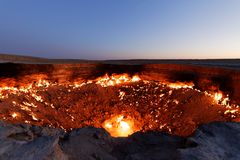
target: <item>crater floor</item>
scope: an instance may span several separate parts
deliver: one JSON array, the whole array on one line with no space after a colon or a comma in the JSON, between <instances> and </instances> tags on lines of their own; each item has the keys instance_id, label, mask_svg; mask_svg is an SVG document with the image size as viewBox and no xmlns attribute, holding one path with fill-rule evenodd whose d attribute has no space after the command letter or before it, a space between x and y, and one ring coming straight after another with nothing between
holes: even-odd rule
<instances>
[{"instance_id":1,"label":"crater floor","mask_svg":"<svg viewBox=\"0 0 240 160\"><path fill-rule=\"evenodd\" d=\"M150 81L142 80L137 77L126 77L121 79L121 75L115 77L104 76L92 81L81 83L64 84L52 83L42 80L36 82L27 87L23 88L6 87L1 89L0 114L0 119L14 123L28 123L41 126L48 126L62 129L69 131L75 128L80 128L90 126L98 128L104 128L114 136L118 136L115 131L122 128L119 121L126 121L127 132L126 136L138 131L162 131L170 134L182 136L188 136L192 134L199 125L216 121L239 121L239 106L235 104L230 104L229 98L220 92L210 93L194 89L193 84L181 83L165 83L157 81ZM121 120L113 119L117 116L122 116Z\"/></svg>"}]
</instances>

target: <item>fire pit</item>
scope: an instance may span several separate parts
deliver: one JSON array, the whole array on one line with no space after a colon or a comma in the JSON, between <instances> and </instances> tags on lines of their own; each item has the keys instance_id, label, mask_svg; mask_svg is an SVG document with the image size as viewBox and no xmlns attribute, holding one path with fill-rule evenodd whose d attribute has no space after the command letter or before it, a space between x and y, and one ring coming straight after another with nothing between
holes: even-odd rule
<instances>
[{"instance_id":1,"label":"fire pit","mask_svg":"<svg viewBox=\"0 0 240 160\"><path fill-rule=\"evenodd\" d=\"M46 126L61 128L67 131L77 128L88 126L92 126L105 129L114 137L126 137L138 131L146 132L152 130L159 131L163 131L174 135L187 136L193 133L200 124L216 121L238 121L239 115L239 105L232 102L230 97L219 90L217 91L208 91L195 88L194 82L172 82L155 80L147 80L142 78L137 74L132 75L126 73L122 74L114 74L101 76L94 79L90 79L83 81L73 81L68 83L54 82L41 75L35 77L41 77L37 80L29 81L29 84L14 86L2 86L0 89L0 119L14 123L30 123L35 125Z\"/></svg>"}]
</instances>

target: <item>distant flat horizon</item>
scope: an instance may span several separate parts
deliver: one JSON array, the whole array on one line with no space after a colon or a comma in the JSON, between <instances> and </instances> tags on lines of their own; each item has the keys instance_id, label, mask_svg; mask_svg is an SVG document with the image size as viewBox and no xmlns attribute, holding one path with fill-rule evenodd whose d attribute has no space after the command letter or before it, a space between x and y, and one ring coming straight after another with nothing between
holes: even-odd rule
<instances>
[{"instance_id":1,"label":"distant flat horizon","mask_svg":"<svg viewBox=\"0 0 240 160\"><path fill-rule=\"evenodd\" d=\"M240 70L240 59L118 59L98 60L76 59L49 59L45 58L28 56L14 55L4 54L0 54L0 65L3 65L7 63L20 64L31 64L38 65L44 64L48 65L61 64L84 64L89 63L96 64L117 65L130 65L128 66L137 65L158 64L167 64L186 65L190 65L208 67L216 67L232 69L236 70Z\"/></svg>"},{"instance_id":2,"label":"distant flat horizon","mask_svg":"<svg viewBox=\"0 0 240 160\"><path fill-rule=\"evenodd\" d=\"M81 60L98 61L116 61L120 60L124 61L124 60L128 61L149 60L167 60L192 60L196 61L200 60L240 60L240 58L157 58L137 58L133 59L129 58L115 59L90 59L72 58L56 58L58 57L52 58L42 57L38 56L34 56L26 54L4 53L0 53L0 61L3 58L14 58L14 57L35 59L50 60Z\"/></svg>"}]
</instances>

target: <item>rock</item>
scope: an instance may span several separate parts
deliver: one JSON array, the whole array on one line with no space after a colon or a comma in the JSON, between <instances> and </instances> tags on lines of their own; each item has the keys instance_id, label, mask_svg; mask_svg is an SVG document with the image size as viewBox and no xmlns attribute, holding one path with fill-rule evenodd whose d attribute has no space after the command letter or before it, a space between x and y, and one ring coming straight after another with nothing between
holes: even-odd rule
<instances>
[{"instance_id":1,"label":"rock","mask_svg":"<svg viewBox=\"0 0 240 160\"><path fill-rule=\"evenodd\" d=\"M144 160L149 159L153 160L162 159L177 159L178 157L177 149L181 146L183 139L183 138L175 136L169 136L168 134L156 132L149 132L147 133L136 133L126 139L122 139L122 142L117 144L114 149L113 154L119 158L117 159L136 160Z\"/></svg>"},{"instance_id":2,"label":"rock","mask_svg":"<svg viewBox=\"0 0 240 160\"><path fill-rule=\"evenodd\" d=\"M67 159L67 156L63 154L58 143L60 135L62 132L58 129L38 127L39 126L33 126L26 124L22 125L22 124L18 125L8 124L1 122L0 125L0 159L12 160L12 159L16 160L49 159L58 159L63 160Z\"/></svg>"},{"instance_id":3,"label":"rock","mask_svg":"<svg viewBox=\"0 0 240 160\"><path fill-rule=\"evenodd\" d=\"M66 160L68 159L75 160L150 160L187 159L212 159L216 160L229 159L235 160L240 159L240 123L221 122L217 122L204 125L197 129L194 135L187 137L180 137L158 132L135 133L127 138L113 138L103 129L88 127L74 130L68 133L60 129L36 126L25 124L9 124L5 122L0 122L0 159L7 160L56 160Z\"/></svg>"},{"instance_id":4,"label":"rock","mask_svg":"<svg viewBox=\"0 0 240 160\"><path fill-rule=\"evenodd\" d=\"M74 159L95 160L116 160L116 158L111 155L111 152L113 148L113 140L110 136L106 131L102 129L98 129L90 127L85 128L73 130L71 133L70 132L67 139L60 141L60 143L65 154L69 155L69 159Z\"/></svg>"},{"instance_id":5,"label":"rock","mask_svg":"<svg viewBox=\"0 0 240 160\"><path fill-rule=\"evenodd\" d=\"M203 126L198 129L193 137L188 138L188 140L190 140L196 144L198 144L191 147L185 149L181 149L179 150L181 154L182 159L211 159L218 160L229 159L236 160L240 159L240 124L238 123L225 123L221 122L223 123L213 123L206 125Z\"/></svg>"}]
</instances>

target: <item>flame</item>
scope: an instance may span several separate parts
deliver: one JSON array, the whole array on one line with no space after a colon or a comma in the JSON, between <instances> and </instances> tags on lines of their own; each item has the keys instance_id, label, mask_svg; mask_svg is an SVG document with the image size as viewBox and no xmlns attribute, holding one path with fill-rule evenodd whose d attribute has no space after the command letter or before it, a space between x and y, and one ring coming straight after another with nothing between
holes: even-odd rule
<instances>
[{"instance_id":1,"label":"flame","mask_svg":"<svg viewBox=\"0 0 240 160\"><path fill-rule=\"evenodd\" d=\"M38 120L35 114L32 113L31 115L33 120L37 121Z\"/></svg>"},{"instance_id":2,"label":"flame","mask_svg":"<svg viewBox=\"0 0 240 160\"><path fill-rule=\"evenodd\" d=\"M221 91L214 93L214 95L209 94L211 95L209 96L212 96L215 102L221 104L222 105L229 106L230 99L229 99L228 95L224 95Z\"/></svg>"},{"instance_id":3,"label":"flame","mask_svg":"<svg viewBox=\"0 0 240 160\"><path fill-rule=\"evenodd\" d=\"M214 99L217 103L218 102L222 99L223 95L221 92L218 92L214 94Z\"/></svg>"},{"instance_id":4,"label":"flame","mask_svg":"<svg viewBox=\"0 0 240 160\"><path fill-rule=\"evenodd\" d=\"M20 86L19 88L17 87L12 87L6 86L0 87L0 99L3 99L8 98L9 94L13 94L26 93L32 93L32 97L33 97L39 101L42 101L41 97L36 95L37 90L39 90L36 88L43 88L41 89L47 88L51 85L54 85L52 84L46 80L39 79L36 83L34 83L24 86Z\"/></svg>"},{"instance_id":5,"label":"flame","mask_svg":"<svg viewBox=\"0 0 240 160\"><path fill-rule=\"evenodd\" d=\"M123 115L118 115L106 120L103 124L103 128L104 128L112 135L110 136L117 137L126 137L139 130L134 126L134 120L130 117L125 118Z\"/></svg>"},{"instance_id":6,"label":"flame","mask_svg":"<svg viewBox=\"0 0 240 160\"><path fill-rule=\"evenodd\" d=\"M174 89L187 88L193 89L194 85L192 82L178 82L174 83L167 83L167 86Z\"/></svg>"},{"instance_id":7,"label":"flame","mask_svg":"<svg viewBox=\"0 0 240 160\"><path fill-rule=\"evenodd\" d=\"M118 75L112 74L114 75L110 76L107 74L105 76L97 78L95 81L96 81L96 84L100 84L103 87L113 86L121 84L126 83L136 82L142 80L136 75L135 75L132 77L131 77L127 74L122 74Z\"/></svg>"},{"instance_id":8,"label":"flame","mask_svg":"<svg viewBox=\"0 0 240 160\"><path fill-rule=\"evenodd\" d=\"M36 101L43 102L43 101L42 97L33 93L32 92L32 97L34 97Z\"/></svg>"},{"instance_id":9,"label":"flame","mask_svg":"<svg viewBox=\"0 0 240 160\"><path fill-rule=\"evenodd\" d=\"M121 92L120 90L119 95L120 100L123 100L126 93L122 91Z\"/></svg>"},{"instance_id":10,"label":"flame","mask_svg":"<svg viewBox=\"0 0 240 160\"><path fill-rule=\"evenodd\" d=\"M224 114L232 113L233 114L238 112L238 109L233 109L231 110L229 109L225 111Z\"/></svg>"},{"instance_id":11,"label":"flame","mask_svg":"<svg viewBox=\"0 0 240 160\"><path fill-rule=\"evenodd\" d=\"M15 118L19 115L18 114L14 112L14 114L13 112L11 116L14 118Z\"/></svg>"},{"instance_id":12,"label":"flame","mask_svg":"<svg viewBox=\"0 0 240 160\"><path fill-rule=\"evenodd\" d=\"M0 87L0 99L6 99L11 94L15 94L26 93L26 94L30 93L33 98L37 101L39 102L43 102L44 101L40 95L37 95L37 91L46 89L51 86L60 85L62 84L53 83L47 82L49 81L42 79L40 79L36 82L28 85L17 87L12 87L6 86ZM111 76L106 75L98 78L94 80L89 80L86 82L79 83L75 82L71 85L68 85L73 87L73 89L82 87L83 86L87 84L93 84L91 83L99 84L103 87L113 86L118 85L125 83L137 82L141 80L139 76L136 75L132 76L132 77L127 74L122 74L118 75L114 74ZM71 92L71 90L68 91Z\"/></svg>"},{"instance_id":13,"label":"flame","mask_svg":"<svg viewBox=\"0 0 240 160\"><path fill-rule=\"evenodd\" d=\"M133 82L137 82L141 80L139 76L135 75L134 75L131 80Z\"/></svg>"}]
</instances>

